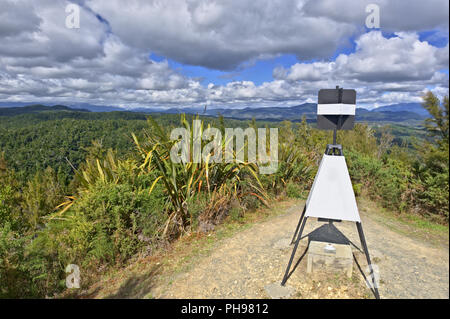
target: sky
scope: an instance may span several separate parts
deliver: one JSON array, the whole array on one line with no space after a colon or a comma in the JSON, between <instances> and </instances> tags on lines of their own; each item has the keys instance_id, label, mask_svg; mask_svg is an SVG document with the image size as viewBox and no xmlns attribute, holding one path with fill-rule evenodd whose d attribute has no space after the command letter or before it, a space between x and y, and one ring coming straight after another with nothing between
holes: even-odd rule
<instances>
[{"instance_id":1,"label":"sky","mask_svg":"<svg viewBox=\"0 0 450 319\"><path fill-rule=\"evenodd\" d=\"M118 106L129 109L147 107L175 108L190 107L231 108L299 105L306 102L317 102L318 89L339 87L356 89L358 106L370 108L397 103L420 102L425 92L430 90L441 98L449 92L449 0L278 0L210 0L129 0L97 0L75 1L51 0L0 0L0 102L40 102L48 105L86 103L97 105ZM375 3L379 8L380 26L368 29L366 6ZM68 28L67 20L74 22L71 10L66 10L71 3L79 7L79 28Z\"/></svg>"}]
</instances>

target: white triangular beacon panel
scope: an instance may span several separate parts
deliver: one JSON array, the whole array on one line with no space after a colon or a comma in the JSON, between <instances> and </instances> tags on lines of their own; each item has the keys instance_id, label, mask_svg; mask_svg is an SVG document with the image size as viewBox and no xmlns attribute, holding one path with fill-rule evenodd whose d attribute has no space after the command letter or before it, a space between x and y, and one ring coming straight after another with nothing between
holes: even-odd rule
<instances>
[{"instance_id":1,"label":"white triangular beacon panel","mask_svg":"<svg viewBox=\"0 0 450 319\"><path fill-rule=\"evenodd\" d=\"M305 217L311 217L361 222L352 185L344 156L323 155L321 162L306 203L306 208Z\"/></svg>"}]
</instances>

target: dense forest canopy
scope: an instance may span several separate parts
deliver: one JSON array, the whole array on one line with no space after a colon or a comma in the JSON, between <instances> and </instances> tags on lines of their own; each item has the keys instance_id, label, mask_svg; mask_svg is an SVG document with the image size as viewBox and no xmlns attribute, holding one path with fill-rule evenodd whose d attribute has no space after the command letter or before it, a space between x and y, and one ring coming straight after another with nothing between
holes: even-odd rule
<instances>
[{"instance_id":1,"label":"dense forest canopy","mask_svg":"<svg viewBox=\"0 0 450 319\"><path fill-rule=\"evenodd\" d=\"M134 151L134 145L130 134L134 132L139 135L147 126L146 120L149 115L132 112L90 112L82 110L75 110L62 106L47 107L39 105L29 107L27 113L19 113L20 107L14 108L13 112L9 111L0 116L0 149L4 154L5 159L20 177L25 180L43 169L50 167L57 172L64 184L68 184L74 171L85 158L93 140L97 140L106 149L112 148L118 152L118 156L122 157ZM396 124L389 124L389 130L393 137L393 143L399 145L405 144L411 147L414 140L427 138L425 128ZM178 115L172 114L151 114L165 127L175 127L179 124ZM247 127L251 120L240 120L224 119L226 127ZM370 126L374 129L374 135L379 139L386 124L377 123ZM219 124L219 118L202 115L203 120L216 128ZM274 127L280 127L280 122L257 121L257 125L261 127L269 126ZM187 117L192 118L193 114Z\"/></svg>"}]
</instances>

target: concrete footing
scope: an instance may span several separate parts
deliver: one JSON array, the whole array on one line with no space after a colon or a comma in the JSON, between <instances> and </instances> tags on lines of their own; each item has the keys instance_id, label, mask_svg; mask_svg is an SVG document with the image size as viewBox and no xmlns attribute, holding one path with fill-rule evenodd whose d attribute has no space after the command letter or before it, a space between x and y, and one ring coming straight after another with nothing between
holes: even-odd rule
<instances>
[{"instance_id":1,"label":"concrete footing","mask_svg":"<svg viewBox=\"0 0 450 319\"><path fill-rule=\"evenodd\" d=\"M344 272L349 278L352 276L353 260L352 251L350 245L346 245L316 241L310 241L307 258L307 273L320 270L339 272ZM336 250L326 250L327 245L332 247Z\"/></svg>"},{"instance_id":2,"label":"concrete footing","mask_svg":"<svg viewBox=\"0 0 450 319\"><path fill-rule=\"evenodd\" d=\"M265 289L270 298L275 299L289 298L290 297L294 294L295 290L291 287L286 285L287 286L281 286L281 284L279 283L274 283L269 285L265 286Z\"/></svg>"}]
</instances>

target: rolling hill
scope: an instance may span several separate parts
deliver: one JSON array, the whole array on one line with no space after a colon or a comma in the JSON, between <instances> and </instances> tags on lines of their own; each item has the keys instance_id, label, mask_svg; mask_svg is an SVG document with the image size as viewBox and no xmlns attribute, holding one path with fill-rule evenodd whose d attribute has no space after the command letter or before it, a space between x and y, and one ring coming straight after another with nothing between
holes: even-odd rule
<instances>
[{"instance_id":1,"label":"rolling hill","mask_svg":"<svg viewBox=\"0 0 450 319\"><path fill-rule=\"evenodd\" d=\"M15 106L17 107L6 107L0 108L0 116L13 116L17 115L34 113L38 113L46 111L73 111L75 110L67 106L61 105L48 106L40 104L35 104L21 107ZM89 110L83 109L78 109L75 111L82 112L90 112Z\"/></svg>"},{"instance_id":2,"label":"rolling hill","mask_svg":"<svg viewBox=\"0 0 450 319\"><path fill-rule=\"evenodd\" d=\"M156 113L175 114L182 113L212 116L222 115L227 118L242 120L251 120L280 121L286 120L295 121L300 121L304 115L308 122L315 122L317 105L314 103L304 103L304 104L288 107L261 107L238 109L226 109L222 108L212 109L184 108L173 108L164 110L155 108L140 108L131 110L127 110L116 107L109 107L102 109L104 113L118 111L137 114L147 114ZM427 111L417 104L399 104L381 107L372 110L368 110L363 108L357 108L356 113L356 120L368 122L391 122L404 123L411 122L416 123L423 120L427 116ZM101 110L100 106L83 105L85 108L75 107L70 107L62 105L48 106L40 104L15 107L4 107L0 108L0 116L10 116L51 111L64 112L91 112L93 116Z\"/></svg>"}]
</instances>

